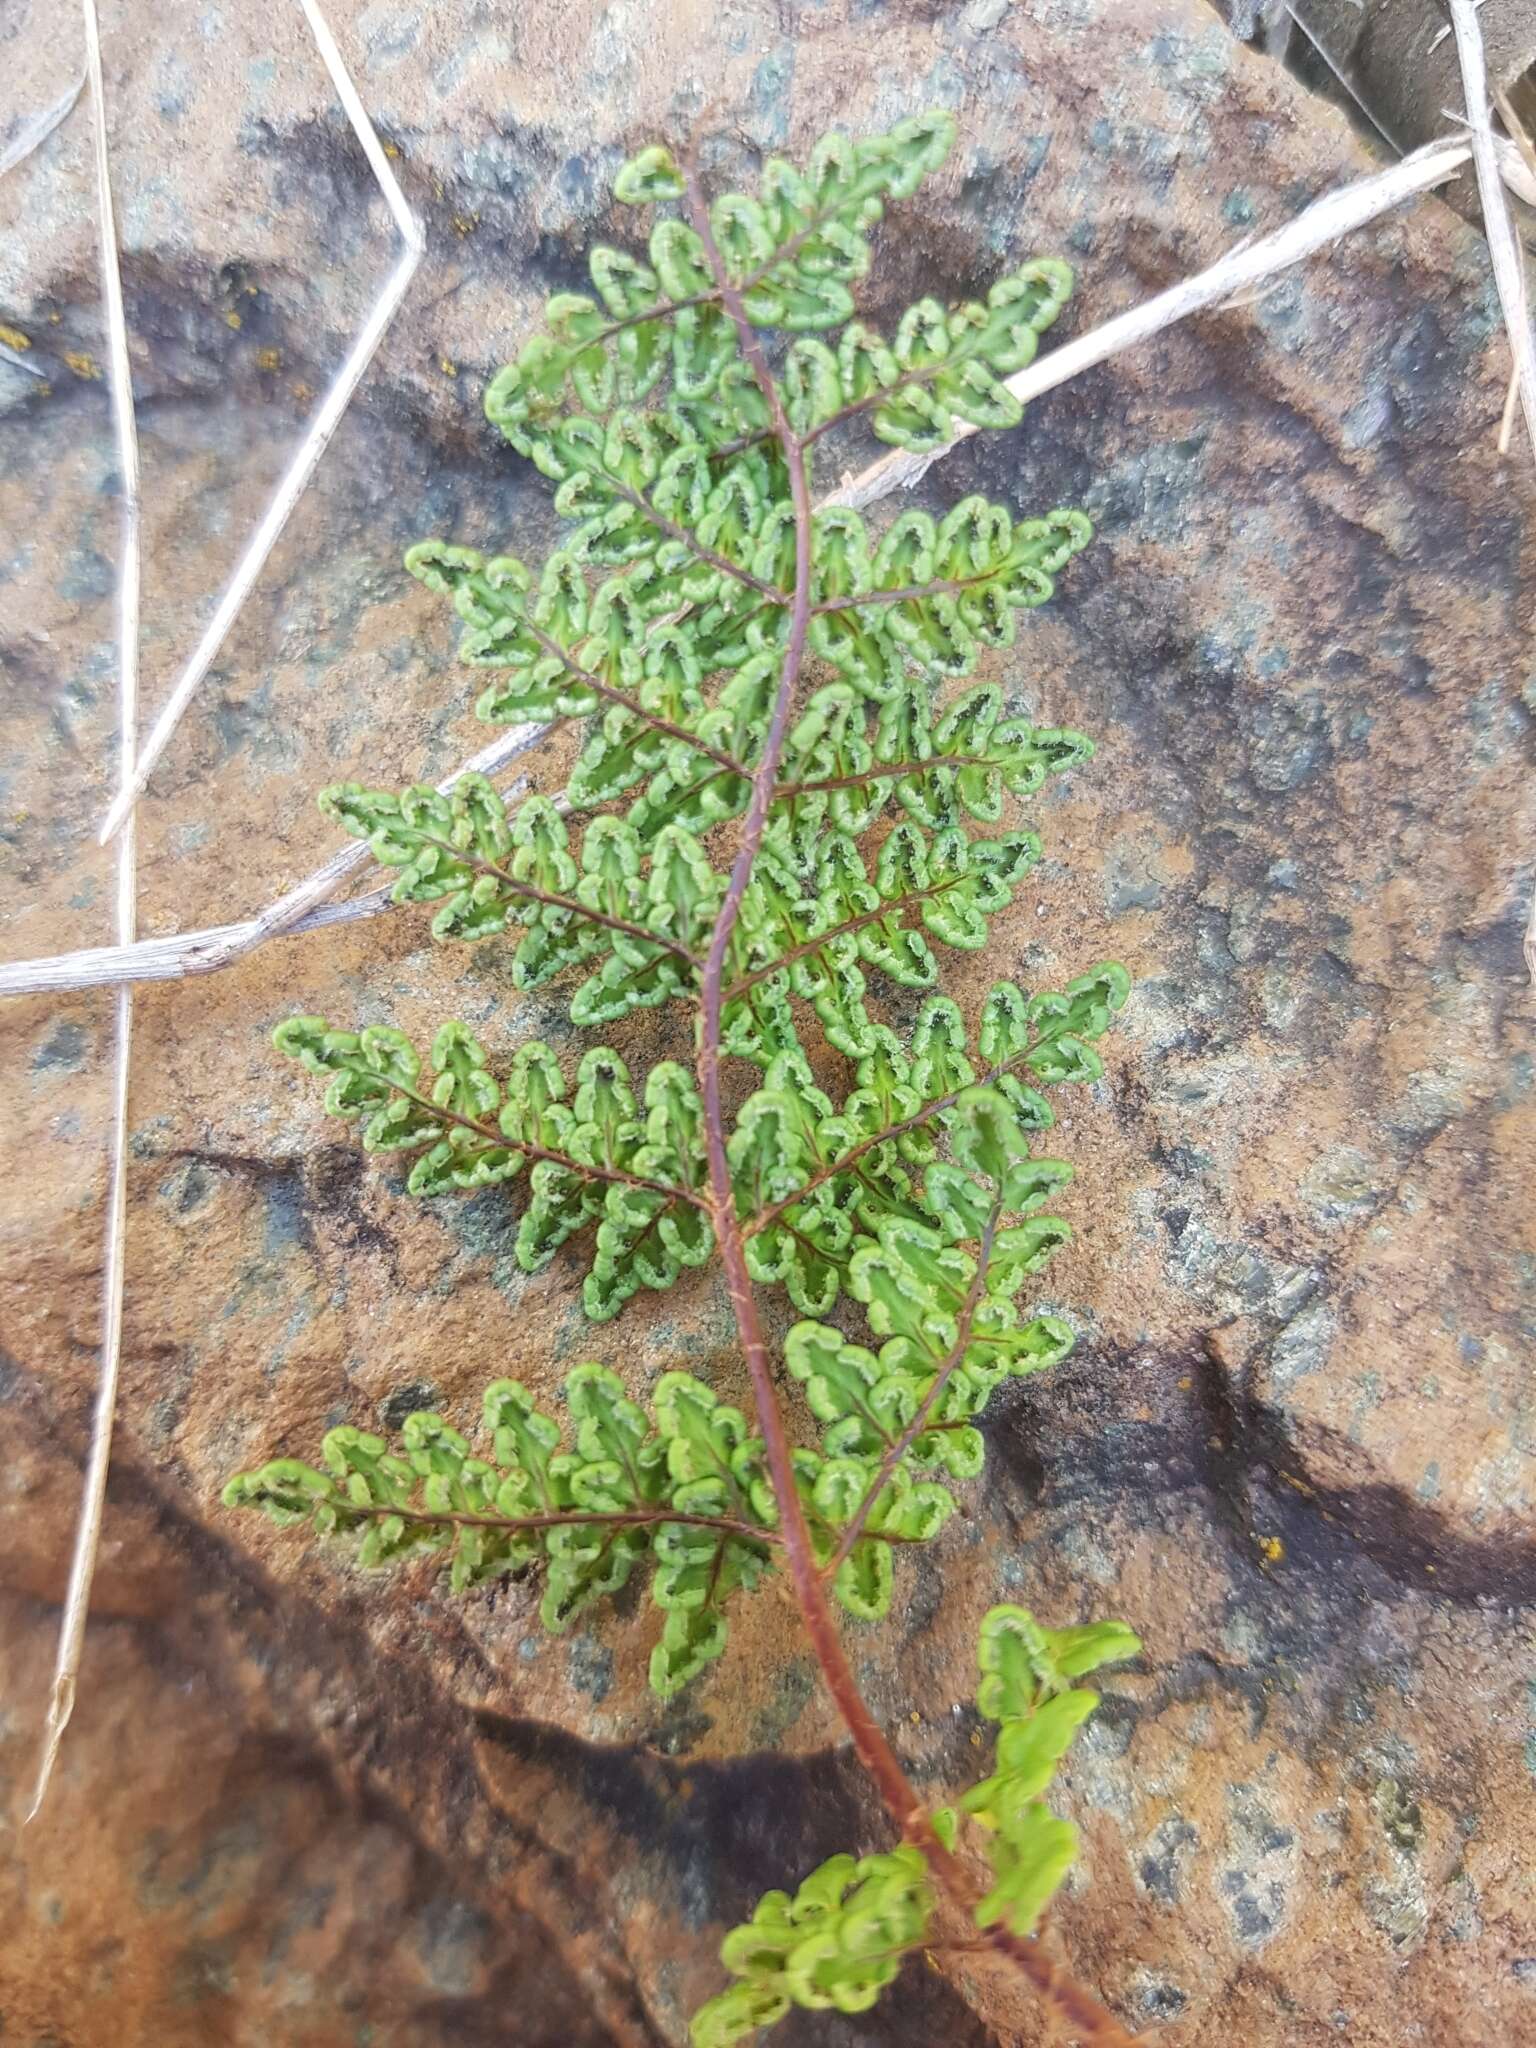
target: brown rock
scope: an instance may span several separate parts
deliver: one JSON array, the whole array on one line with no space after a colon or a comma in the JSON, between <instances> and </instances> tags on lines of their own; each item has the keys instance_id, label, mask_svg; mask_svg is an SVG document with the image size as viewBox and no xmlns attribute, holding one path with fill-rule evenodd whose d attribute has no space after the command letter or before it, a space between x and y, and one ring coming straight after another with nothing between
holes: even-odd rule
<instances>
[{"instance_id":1,"label":"brown rock","mask_svg":"<svg viewBox=\"0 0 1536 2048\"><path fill-rule=\"evenodd\" d=\"M1001 1404L969 1516L907 1574L901 1622L853 1638L870 1696L936 1792L969 1774L975 1622L1005 1595L1058 1619L1114 1611L1144 1632L1145 1664L1114 1680L1069 1780L1087 1854L1051 1938L1119 2010L1185 2044L1471 2048L1524 2038L1536 2018L1529 1749L1531 1009L1518 949L1531 843L1530 474L1492 451L1506 367L1481 240L1433 200L1364 232L1242 309L1195 321L1048 397L1015 434L958 451L924 485L935 505L983 488L1023 511L1082 501L1102 536L996 671L1040 718L1093 730L1101 754L1041 811L1049 863L957 991L970 1002L999 970L1038 983L1117 954L1140 984L1104 1084L1062 1118L1079 1237L1048 1281L1085 1336L1071 1364ZM703 1282L595 1332L581 1320L574 1264L525 1280L498 1197L421 1209L360 1160L267 1044L295 1008L425 1029L457 1013L499 1045L561 1025L555 1002L507 1002L497 950L445 952L407 912L271 949L216 979L143 991L137 1006L127 1348L116 1473L80 1703L45 1817L0 1850L5 2038L163 2045L681 2044L721 1926L826 1853L886 1839L776 1593L745 1606L726 1666L665 1710L644 1692L648 1613L551 1641L522 1585L455 1605L420 1567L384 1583L217 1505L232 1468L428 1401L467 1418L496 1373L550 1387L582 1356L738 1378L728 1314ZM143 808L144 929L180 929L249 913L331 848L310 793L339 774L436 775L477 744L445 621L394 564L418 533L547 539L548 496L476 423L482 382L610 220L601 194L626 149L684 126L701 96L760 148L945 102L962 111L961 163L889 229L870 297L877 319L922 289L956 296L1036 248L1079 265L1078 324L1096 323L1365 168L1349 134L1187 0L936 9L905 0L884 10L541 7L508 16L375 6L337 24L431 237L411 299ZM146 696L158 703L388 256L384 220L293 15L241 3L107 22L109 80L147 483ZM113 510L104 388L64 356L101 358L83 111L0 189L5 308L51 376L6 382L4 701L12 954L104 941L110 866L92 842L111 776ZM19 1813L35 1757L94 1372L110 1006L101 993L7 1006L13 1169L4 1182L5 1771ZM786 2025L784 2043L1038 2041L1005 1984L917 1972L870 2022ZM27 42L15 101L44 104L63 82L47 39Z\"/></svg>"}]
</instances>

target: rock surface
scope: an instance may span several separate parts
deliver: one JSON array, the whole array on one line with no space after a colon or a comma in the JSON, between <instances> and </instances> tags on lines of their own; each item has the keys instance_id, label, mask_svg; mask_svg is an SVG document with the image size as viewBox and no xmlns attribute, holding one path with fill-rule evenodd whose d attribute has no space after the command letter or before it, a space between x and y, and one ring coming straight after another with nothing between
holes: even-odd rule
<instances>
[{"instance_id":1,"label":"rock surface","mask_svg":"<svg viewBox=\"0 0 1536 2048\"><path fill-rule=\"evenodd\" d=\"M1079 1236L1049 1286L1085 1333L1074 1360L1001 1405L970 1513L909 1576L900 1622L856 1640L862 1677L926 1784L966 1772L975 1619L1005 1592L1054 1617L1122 1613L1147 1639L1145 1663L1116 1678L1069 1782L1087 1853L1050 1938L1117 2009L1181 2047L1483 2048L1536 2030L1534 1556L1532 1003L1518 944L1530 859L1532 480L1492 450L1506 367L1482 241L1433 199L1368 230L1240 309L1198 320L1050 395L1012 435L967 443L923 487L935 505L980 487L1024 511L1081 501L1102 536L998 668L1020 706L1098 735L1099 759L1042 809L1049 860L963 992L1006 970L1034 982L1118 954L1139 982L1104 1083L1064 1119ZM420 1572L384 1585L218 1507L231 1468L430 1401L463 1418L497 1372L549 1385L581 1356L736 1374L726 1311L702 1285L592 1333L568 1269L525 1281L497 1198L418 1209L361 1160L268 1049L271 1025L297 1007L420 1028L462 1014L497 1044L559 1025L553 1003L510 1003L494 949L447 954L406 914L275 947L220 977L139 996L126 1355L118 1454L81 1700L44 1818L0 1840L0 2013L7 2042L309 2048L673 2048L719 1976L712 1943L760 1889L882 1829L774 1594L745 1608L727 1664L665 1711L644 1692L649 1617L547 1640L522 1586L455 1605ZM142 810L146 932L246 916L331 849L310 793L337 775L436 776L478 744L444 620L396 564L422 532L543 543L548 499L479 423L482 383L609 219L601 196L621 155L710 105L741 142L771 148L943 102L961 111L960 161L886 233L870 296L876 318L922 290L958 296L1035 249L1078 265L1077 325L1101 321L1364 168L1346 127L1229 39L1197 0L641 8L337 6L336 25L431 238L412 296ZM387 262L387 224L294 11L226 3L103 10L147 502L146 698L157 704ZM6 953L41 954L108 938L110 870L93 837L111 777L113 508L84 108L0 186L0 311L46 379L1 365ZM16 1821L33 1771L94 1376L110 1016L101 993L5 1008L11 1168L0 1190L5 1694L0 1756ZM870 2019L786 2024L784 2043L1039 2041L1001 1986L918 1973ZM10 34L15 105L47 104L74 58L23 18Z\"/></svg>"}]
</instances>

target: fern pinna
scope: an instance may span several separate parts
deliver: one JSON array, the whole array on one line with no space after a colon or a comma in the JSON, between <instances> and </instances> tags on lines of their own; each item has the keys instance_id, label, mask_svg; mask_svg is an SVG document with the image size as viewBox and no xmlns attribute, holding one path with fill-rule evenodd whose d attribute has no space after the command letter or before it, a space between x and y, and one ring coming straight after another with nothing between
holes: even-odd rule
<instances>
[{"instance_id":1,"label":"fern pinna","mask_svg":"<svg viewBox=\"0 0 1536 2048\"><path fill-rule=\"evenodd\" d=\"M935 1537L984 1462L979 1419L1002 1380L1050 1367L1071 1347L1069 1326L1027 1307L1028 1287L1069 1227L1049 1210L1071 1169L1035 1146L1054 1121L1049 1091L1102 1072L1094 1046L1128 993L1123 969L1105 963L1055 992L997 982L970 1024L947 995L922 993L900 1032L872 1011L872 990L937 991L945 952L978 950L1041 851L1016 806L1092 750L1083 736L1005 716L997 683L965 681L1090 538L1087 519L1067 509L1016 522L1005 507L971 496L940 520L907 509L874 536L854 510L812 506L812 456L821 437L861 417L879 440L923 452L944 446L957 422L1007 427L1021 412L1004 379L1028 363L1071 290L1066 265L1038 259L993 283L983 303L911 305L888 341L856 315L872 226L946 157L954 123L935 113L871 139L825 138L802 169L769 159L758 196L703 197L697 171L652 146L621 169L617 199L662 208L642 257L603 247L591 254L592 292L552 298L545 328L488 387L487 415L552 482L570 536L542 567L437 539L413 547L406 563L462 620L461 658L489 674L476 712L490 723L578 727L581 749L563 790L507 802L484 777L395 792L341 784L320 805L396 875L395 900L437 905L431 929L445 941L515 934L514 988L565 984L575 1027L606 1033L638 1009L691 1006L696 1059L636 1072L613 1045L593 1044L572 1072L539 1041L489 1051L458 1022L443 1025L426 1059L399 1031L293 1018L277 1045L327 1080L326 1108L361 1123L364 1146L409 1157L409 1189L426 1197L502 1184L520 1211L516 1256L533 1273L574 1242L593 1322L718 1259L752 1388L751 1417L690 1373L666 1371L646 1395L597 1363L568 1375L562 1422L511 1379L488 1388L479 1447L433 1413L410 1416L397 1447L354 1427L330 1432L319 1468L283 1457L230 1482L228 1501L359 1541L365 1563L438 1553L458 1590L538 1569L546 1624L559 1628L642 1573L663 1616L650 1667L657 1693L676 1693L725 1651L730 1603L776 1569L788 1577L824 1680L905 1841L896 1851L822 1866L793 1896L771 1892L723 1951L739 1982L695 2016L698 2048L740 2041L793 2005L860 2010L912 1949L943 1950L930 1925L940 1906L1014 1961L1086 2041L1127 2042L1115 2018L1039 1952L1033 1927L1072 1858L1072 1831L1039 1798L1092 1698L1069 1680L1138 1646L1119 1624L1051 1632L1019 1608L996 1608L982 1631L982 1709L1002 1722L998 1772L951 1809L930 1813L858 1691L834 1610L868 1623L889 1611L898 1550ZM798 1315L781 1346L797 1419L787 1420L757 1301L781 1287Z\"/></svg>"}]
</instances>

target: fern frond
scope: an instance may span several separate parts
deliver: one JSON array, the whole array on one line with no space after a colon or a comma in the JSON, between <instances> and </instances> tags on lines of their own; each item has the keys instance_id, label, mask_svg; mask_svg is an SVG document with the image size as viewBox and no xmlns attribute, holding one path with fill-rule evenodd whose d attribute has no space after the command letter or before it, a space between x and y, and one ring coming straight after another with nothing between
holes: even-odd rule
<instances>
[{"instance_id":1,"label":"fern frond","mask_svg":"<svg viewBox=\"0 0 1536 2048\"><path fill-rule=\"evenodd\" d=\"M1010 428L1021 410L1004 381L1029 362L1073 287L1066 264L1038 257L954 307L923 296L882 337L857 305L875 223L945 160L955 123L940 112L868 138L825 137L801 166L770 157L755 191L705 195L697 167L652 144L619 171L618 201L659 210L636 249L594 248L588 290L555 294L536 333L486 390L487 418L553 485L564 536L543 565L434 538L409 550L408 571L452 604L483 721L578 727L565 788L536 788L510 804L482 777L439 791L335 784L320 803L393 874L396 900L431 905L438 939L513 938L512 990L562 989L576 1031L622 1034L631 1012L687 1003L697 1028L692 1070L665 1060L640 1076L610 1044L590 1045L571 1074L543 1041L515 1044L495 1063L461 1023L439 1031L428 1063L398 1030L289 1019L277 1045L327 1080L326 1108L361 1123L364 1147L408 1159L407 1188L434 1197L498 1185L520 1212L515 1255L529 1273L580 1246L585 1313L598 1322L719 1256L752 1392L753 1421L693 1374L664 1370L646 1400L596 1364L568 1376L562 1424L512 1380L487 1392L485 1456L436 1414L412 1415L396 1444L351 1427L331 1431L317 1466L280 1458L230 1481L227 1500L353 1543L365 1564L440 1557L458 1591L537 1571L553 1630L642 1579L662 1617L649 1668L658 1695L675 1695L723 1654L734 1604L782 1560L823 1679L908 1845L890 1854L832 1859L790 1895L771 1892L722 1952L738 1982L695 2018L695 2048L726 2048L792 2008L862 2012L926 1935L940 1888L1100 2048L1128 2048L1125 2032L1088 1994L1037 1962L1027 1938L1074 1856L1075 1835L1042 1798L1094 1696L1074 1679L1138 1645L1119 1623L1049 1631L1022 1609L993 1609L982 1629L980 1709L1000 1723L994 1771L930 1819L857 1685L837 1629L888 1613L902 1549L936 1539L984 1464L986 1406L1005 1381L1050 1367L1071 1349L1071 1325L1032 1306L1031 1286L1070 1228L1053 1210L1072 1168L1036 1150L1056 1086L1100 1077L1096 1044L1127 997L1125 970L1109 962L1054 993L997 982L971 1025L939 986L948 953L984 950L1042 847L1021 805L1093 751L1084 735L1005 715L1002 688L973 676L988 650L1010 645L1092 534L1081 511L1026 518L974 494L939 519L913 508L875 528L849 508L814 509L812 465L823 438L861 426L892 445L931 452L963 425ZM799 1424L786 1416L755 1291L773 1284L799 1312L782 1352ZM880 1014L889 988L926 992L903 1037ZM951 1852L965 1828L992 1867L984 1895Z\"/></svg>"},{"instance_id":2,"label":"fern frond","mask_svg":"<svg viewBox=\"0 0 1536 2048\"><path fill-rule=\"evenodd\" d=\"M1093 1691L1072 1688L1021 1702L998 1730L995 1771L963 1794L958 1803L930 1814L931 1848L908 1842L892 1852L863 1857L835 1855L803 1879L793 1896L777 1889L763 1894L749 1921L729 1931L721 1945L721 1962L738 1981L695 2013L689 2037L694 2048L734 2048L793 2009L867 2011L897 1975L904 1957L926 1946L935 1900L932 1857L952 1855L964 1825L975 1828L994 1880L973 1910L978 1928L1004 1925L1013 1936L1029 1936L1077 1857L1077 1830L1051 1813L1043 1800L1077 1731L1100 1702ZM1042 1643L1066 1636L1095 1639L1079 1669L1136 1656L1140 1641L1119 1622L1071 1631L1046 1631L1022 1608L993 1608L981 1623L982 1694L986 1692L995 1644L1023 1627Z\"/></svg>"}]
</instances>

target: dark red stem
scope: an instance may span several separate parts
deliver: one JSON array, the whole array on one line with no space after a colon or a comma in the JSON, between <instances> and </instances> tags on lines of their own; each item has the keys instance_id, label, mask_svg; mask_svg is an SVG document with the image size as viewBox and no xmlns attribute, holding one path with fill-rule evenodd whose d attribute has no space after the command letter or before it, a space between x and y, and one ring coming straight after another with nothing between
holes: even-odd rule
<instances>
[{"instance_id":1,"label":"dark red stem","mask_svg":"<svg viewBox=\"0 0 1536 2048\"><path fill-rule=\"evenodd\" d=\"M895 1471L925 1426L969 1347L976 1310L981 1299L1001 1212L1000 1200L993 1208L981 1236L976 1269L958 1319L956 1341L939 1367L913 1418L891 1444L856 1513L844 1529L835 1551L822 1568L823 1576L831 1580L854 1548Z\"/></svg>"},{"instance_id":2,"label":"dark red stem","mask_svg":"<svg viewBox=\"0 0 1536 2048\"><path fill-rule=\"evenodd\" d=\"M496 1125L489 1125L435 1103L404 1083L390 1079L387 1085L443 1122L471 1131L488 1142L537 1160L552 1163L587 1178L623 1184L703 1208L712 1207L698 1191L673 1185L608 1165L590 1164L521 1137L511 1137Z\"/></svg>"},{"instance_id":3,"label":"dark red stem","mask_svg":"<svg viewBox=\"0 0 1536 2048\"><path fill-rule=\"evenodd\" d=\"M783 606L790 602L789 593L765 581L724 554L702 543L687 526L660 512L645 495L604 469L600 480L617 495L640 511L648 521L669 537L685 546L700 560L716 568L756 592L772 605Z\"/></svg>"},{"instance_id":4,"label":"dark red stem","mask_svg":"<svg viewBox=\"0 0 1536 2048\"><path fill-rule=\"evenodd\" d=\"M782 1541L776 1531L731 1518L686 1513L663 1507L606 1512L602 1511L553 1510L515 1517L480 1515L467 1512L419 1510L413 1507L373 1503L335 1502L338 1514L377 1519L396 1517L408 1523L430 1526L479 1527L505 1532L539 1531L566 1526L651 1526L670 1523L704 1528L753 1542L776 1546Z\"/></svg>"},{"instance_id":5,"label":"dark red stem","mask_svg":"<svg viewBox=\"0 0 1536 2048\"><path fill-rule=\"evenodd\" d=\"M492 877L516 896L567 912L577 919L616 931L673 955L695 969L699 964L697 956L685 946L633 921L592 908L576 898L544 890L518 878L498 864L427 833L415 833L423 842L443 851L460 864Z\"/></svg>"},{"instance_id":6,"label":"dark red stem","mask_svg":"<svg viewBox=\"0 0 1536 2048\"><path fill-rule=\"evenodd\" d=\"M742 976L725 992L725 1001L734 1000L765 979L803 958L820 951L837 939L888 917L900 917L907 906L938 897L972 877L961 875L904 896L884 901L874 910L861 913L796 946L765 965Z\"/></svg>"},{"instance_id":7,"label":"dark red stem","mask_svg":"<svg viewBox=\"0 0 1536 2048\"><path fill-rule=\"evenodd\" d=\"M977 756L936 754L925 759L873 764L869 769L830 777L780 784L775 792L775 801L791 801L809 794L856 787L883 780L899 780L909 776L949 769L957 770L969 767L999 768L1000 762Z\"/></svg>"},{"instance_id":8,"label":"dark red stem","mask_svg":"<svg viewBox=\"0 0 1536 2048\"><path fill-rule=\"evenodd\" d=\"M733 774L744 778L752 772L744 764L670 720L649 711L634 697L610 684L576 662L570 650L523 615L518 621L547 654L559 660L567 672L602 698L620 706L648 725L672 738L684 741L691 750L705 755Z\"/></svg>"},{"instance_id":9,"label":"dark red stem","mask_svg":"<svg viewBox=\"0 0 1536 2048\"><path fill-rule=\"evenodd\" d=\"M992 580L1002 572L1000 568L973 577L944 579L921 585L890 588L873 587L866 592L821 600L813 608L813 616L850 609L863 609L912 600L922 600L941 595L955 595L978 584Z\"/></svg>"},{"instance_id":10,"label":"dark red stem","mask_svg":"<svg viewBox=\"0 0 1536 2048\"><path fill-rule=\"evenodd\" d=\"M939 1882L969 1913L981 1896L969 1873L936 1836L918 1793L858 1689L814 1555L746 1260L745 1234L737 1212L725 1142L720 1073L725 960L772 805L811 613L812 510L804 445L791 428L767 362L716 244L695 167L688 171L689 209L743 352L765 397L788 467L796 527L795 583L784 660L764 754L758 762L741 841L707 951L701 984L701 1022L697 1066L703 1102L713 1221L779 1511L786 1569L822 1677L855 1748L904 1836L918 1842ZM1044 1999L1066 2017L1093 2048L1135 2048L1113 2015L1048 1959L1035 1942L993 1927L981 1936L990 1948L1012 1959Z\"/></svg>"},{"instance_id":11,"label":"dark red stem","mask_svg":"<svg viewBox=\"0 0 1536 2048\"><path fill-rule=\"evenodd\" d=\"M744 1227L746 1236L755 1234L777 1219L784 1211L801 1203L817 1188L849 1168L875 1147L907 1134L954 1105L967 1088L990 1086L1025 1063L1034 1045L1024 1052L995 1066L961 1087L925 1103L909 1117L862 1140L846 1153L819 1170L802 1186L748 1219Z\"/></svg>"}]
</instances>

